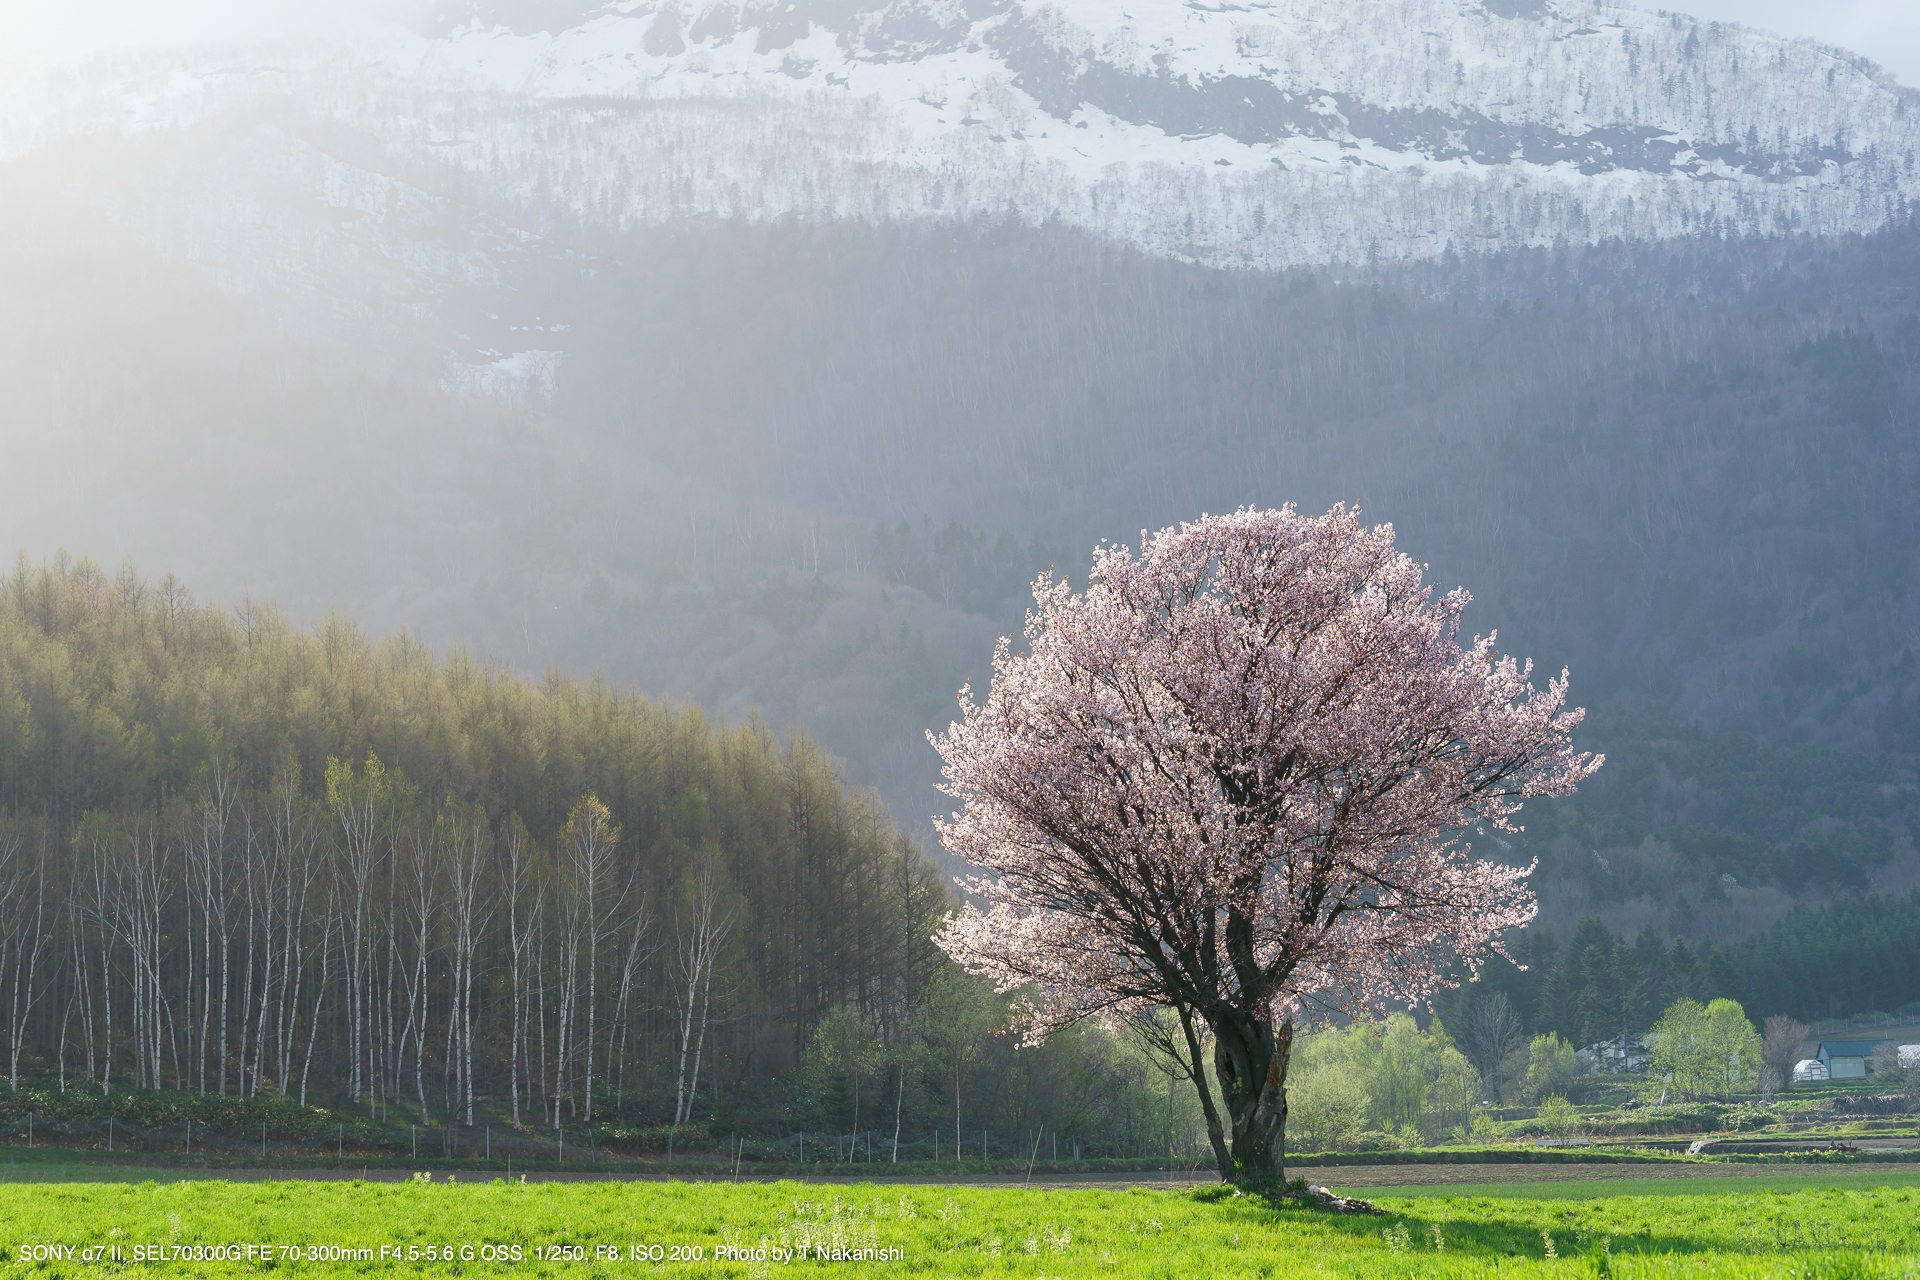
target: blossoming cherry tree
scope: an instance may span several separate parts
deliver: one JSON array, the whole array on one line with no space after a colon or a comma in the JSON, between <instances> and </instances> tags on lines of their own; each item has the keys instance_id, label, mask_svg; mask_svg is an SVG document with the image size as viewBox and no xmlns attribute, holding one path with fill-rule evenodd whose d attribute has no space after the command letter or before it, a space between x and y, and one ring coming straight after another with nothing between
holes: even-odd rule
<instances>
[{"instance_id":1,"label":"blossoming cherry tree","mask_svg":"<svg viewBox=\"0 0 1920 1280\"><path fill-rule=\"evenodd\" d=\"M1028 987L1022 1013L1030 1042L1085 1017L1121 1019L1158 1007L1176 1011L1220 1171L1228 1180L1269 1186L1283 1179L1287 1063L1295 1028L1335 1016L1380 1017L1391 1006L1429 1001L1459 956L1473 972L1537 911L1523 869L1474 858L1463 836L1477 823L1508 830L1524 798L1568 793L1603 762L1569 745L1582 712L1565 709L1566 672L1542 689L1488 637L1457 643L1465 590L1436 597L1386 525L1367 528L1343 505L1307 519L1290 507L1211 516L1147 536L1138 551L1102 545L1083 595L1045 574L1036 582L1022 655L1001 639L985 703L961 690L962 719L933 739L959 812L937 824L944 846L983 870L963 883L975 902L948 918L937 941L958 962L1007 991ZM1218 1107L1202 1067L1209 1049L1222 1094Z\"/></svg>"}]
</instances>

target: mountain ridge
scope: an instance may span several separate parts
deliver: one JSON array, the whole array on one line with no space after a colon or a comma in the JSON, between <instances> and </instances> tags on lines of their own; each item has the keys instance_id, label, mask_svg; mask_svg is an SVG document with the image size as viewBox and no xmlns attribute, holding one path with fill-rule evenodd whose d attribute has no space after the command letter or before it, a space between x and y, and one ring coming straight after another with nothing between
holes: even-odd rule
<instances>
[{"instance_id":1,"label":"mountain ridge","mask_svg":"<svg viewBox=\"0 0 1920 1280\"><path fill-rule=\"evenodd\" d=\"M1575 0L1489 6L1469 0L1304 0L1217 6L1149 0L1119 8L1089 0L813 0L775 5L754 0L624 0L604 6L565 6L519 31L488 19L525 11L484 6L426 33L366 32L329 50L211 51L135 73L118 61L60 82L69 101L95 94L95 105L16 119L0 153L19 155L75 129L151 129L268 95L363 134L391 152L432 158L517 192L531 209L613 227L695 216L961 219L1011 213L1030 223L1061 222L1153 252L1211 265L1263 269L1689 235L1766 236L1860 232L1903 221L1920 186L1920 98L1855 54L1734 26Z\"/></svg>"}]
</instances>

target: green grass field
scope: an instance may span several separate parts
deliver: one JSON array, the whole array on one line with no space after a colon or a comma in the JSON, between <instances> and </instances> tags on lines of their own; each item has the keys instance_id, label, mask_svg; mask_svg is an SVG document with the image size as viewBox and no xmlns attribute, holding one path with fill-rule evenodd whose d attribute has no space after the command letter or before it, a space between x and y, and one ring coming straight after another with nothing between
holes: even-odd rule
<instances>
[{"instance_id":1,"label":"green grass field","mask_svg":"<svg viewBox=\"0 0 1920 1280\"><path fill-rule=\"evenodd\" d=\"M1564 1185L1382 1189L1377 1197L1388 1217L1348 1217L1268 1205L1222 1192L795 1184L411 1182L46 1182L0 1186L0 1275L45 1277L99 1274L514 1274L582 1277L640 1275L771 1276L813 1272L918 1276L1167 1277L1576 1275L1667 1276L1920 1276L1920 1191L1910 1176L1867 1173L1717 1181L1682 1192L1627 1183L1583 1187L1575 1200ZM729 1248L765 1252L732 1260Z\"/></svg>"}]
</instances>

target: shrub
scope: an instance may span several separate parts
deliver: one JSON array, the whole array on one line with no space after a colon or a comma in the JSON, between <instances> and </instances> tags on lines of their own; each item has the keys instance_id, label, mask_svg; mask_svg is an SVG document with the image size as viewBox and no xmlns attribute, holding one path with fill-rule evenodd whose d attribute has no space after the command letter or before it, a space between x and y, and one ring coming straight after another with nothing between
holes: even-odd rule
<instances>
[{"instance_id":1,"label":"shrub","mask_svg":"<svg viewBox=\"0 0 1920 1280\"><path fill-rule=\"evenodd\" d=\"M1557 1138L1567 1138L1575 1135L1579 1129L1578 1113L1568 1099L1557 1094L1550 1097L1542 1104L1538 1117L1548 1135Z\"/></svg>"}]
</instances>

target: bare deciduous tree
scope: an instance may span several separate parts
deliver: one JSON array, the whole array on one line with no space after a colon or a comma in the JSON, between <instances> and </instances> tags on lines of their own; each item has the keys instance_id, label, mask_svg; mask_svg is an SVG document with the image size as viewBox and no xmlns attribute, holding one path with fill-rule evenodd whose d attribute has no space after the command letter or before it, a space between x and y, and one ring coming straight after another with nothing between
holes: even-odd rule
<instances>
[{"instance_id":1,"label":"bare deciduous tree","mask_svg":"<svg viewBox=\"0 0 1920 1280\"><path fill-rule=\"evenodd\" d=\"M1777 1077L1781 1088L1788 1087L1792 1080L1793 1069L1811 1035L1810 1029L1804 1024L1786 1015L1776 1014L1767 1019L1762 1029L1761 1054L1763 1066Z\"/></svg>"},{"instance_id":2,"label":"bare deciduous tree","mask_svg":"<svg viewBox=\"0 0 1920 1280\"><path fill-rule=\"evenodd\" d=\"M1500 1066L1525 1040L1524 1027L1504 992L1476 999L1463 1021L1458 1041L1462 1050L1481 1075L1483 1092L1497 1088L1497 1079Z\"/></svg>"}]
</instances>

